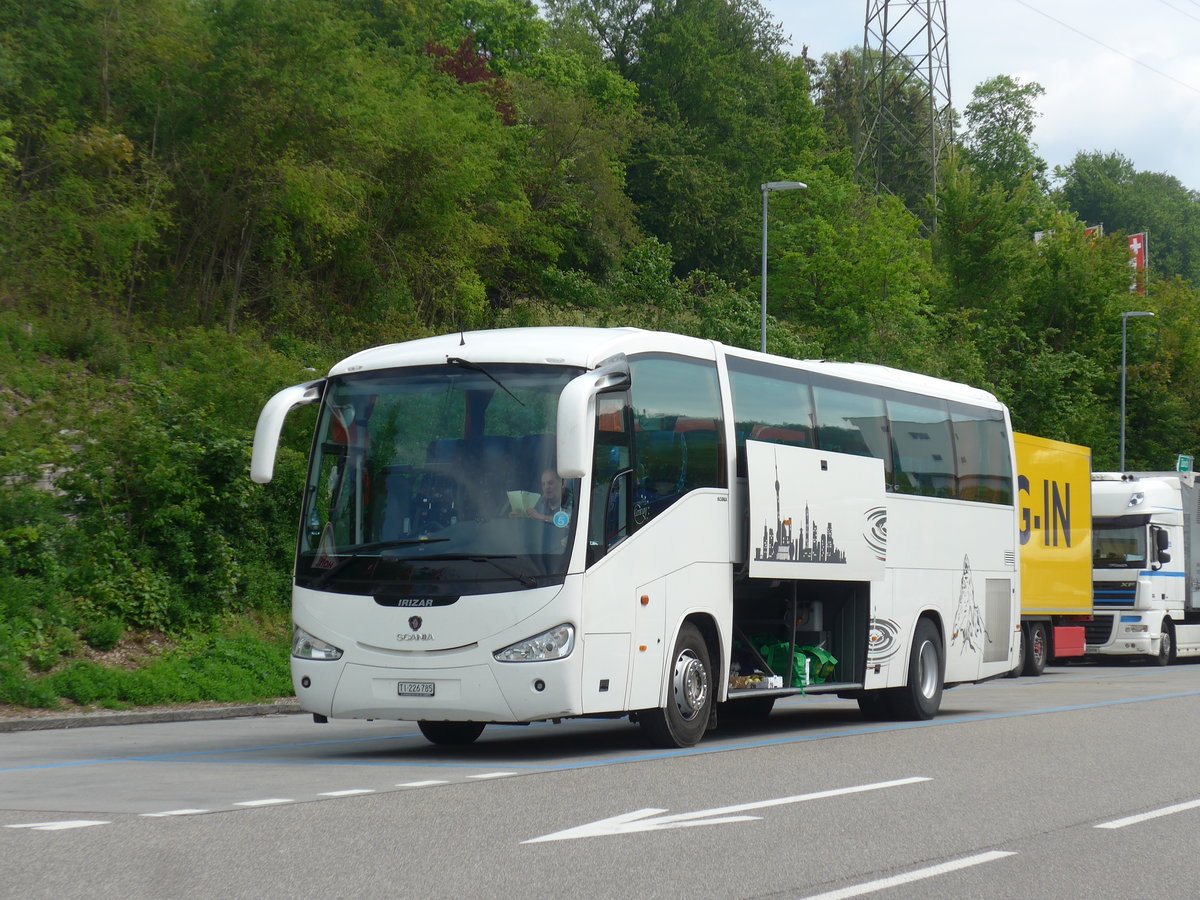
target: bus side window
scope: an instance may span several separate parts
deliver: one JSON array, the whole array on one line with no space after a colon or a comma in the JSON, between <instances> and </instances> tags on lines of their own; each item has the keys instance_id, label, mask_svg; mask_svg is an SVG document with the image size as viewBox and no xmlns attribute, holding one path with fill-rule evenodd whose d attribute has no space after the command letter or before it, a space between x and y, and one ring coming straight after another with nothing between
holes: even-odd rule
<instances>
[{"instance_id":1,"label":"bus side window","mask_svg":"<svg viewBox=\"0 0 1200 900\"><path fill-rule=\"evenodd\" d=\"M631 415L628 392L600 394L596 399L596 421L592 473L592 489L588 527L588 566L598 560L630 533L631 435Z\"/></svg>"}]
</instances>

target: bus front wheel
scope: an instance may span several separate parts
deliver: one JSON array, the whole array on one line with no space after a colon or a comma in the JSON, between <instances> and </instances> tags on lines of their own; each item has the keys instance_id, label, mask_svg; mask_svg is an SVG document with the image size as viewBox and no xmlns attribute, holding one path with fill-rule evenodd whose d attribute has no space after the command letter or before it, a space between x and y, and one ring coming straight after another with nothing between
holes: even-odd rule
<instances>
[{"instance_id":1,"label":"bus front wheel","mask_svg":"<svg viewBox=\"0 0 1200 900\"><path fill-rule=\"evenodd\" d=\"M467 745L473 743L481 734L485 727L485 723L452 721L428 721L422 720L417 723L421 732L431 743L442 745Z\"/></svg>"},{"instance_id":2,"label":"bus front wheel","mask_svg":"<svg viewBox=\"0 0 1200 900\"><path fill-rule=\"evenodd\" d=\"M697 743L707 728L712 711L713 695L710 659L707 646L699 630L692 623L685 623L680 630L671 659L667 701L665 707L641 711L638 718L640 725L652 742L659 746L676 747L688 747Z\"/></svg>"}]
</instances>

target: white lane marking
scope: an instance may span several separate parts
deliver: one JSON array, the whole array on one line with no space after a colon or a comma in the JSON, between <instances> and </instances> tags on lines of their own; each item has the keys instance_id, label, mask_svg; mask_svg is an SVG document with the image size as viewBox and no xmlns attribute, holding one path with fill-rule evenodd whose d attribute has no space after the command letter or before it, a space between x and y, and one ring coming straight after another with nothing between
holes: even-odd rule
<instances>
[{"instance_id":1,"label":"white lane marking","mask_svg":"<svg viewBox=\"0 0 1200 900\"><path fill-rule=\"evenodd\" d=\"M901 885L907 884L1014 855L1012 851L991 851L891 877L811 896L804 900L842 900Z\"/></svg>"},{"instance_id":2,"label":"white lane marking","mask_svg":"<svg viewBox=\"0 0 1200 900\"><path fill-rule=\"evenodd\" d=\"M179 816L209 813L208 809L198 809L187 808L153 813L146 813L140 814L144 817L162 817Z\"/></svg>"},{"instance_id":3,"label":"white lane marking","mask_svg":"<svg viewBox=\"0 0 1200 900\"><path fill-rule=\"evenodd\" d=\"M507 777L517 774L514 772L502 772L494 772L471 775L467 776L472 779L489 779Z\"/></svg>"},{"instance_id":4,"label":"white lane marking","mask_svg":"<svg viewBox=\"0 0 1200 900\"><path fill-rule=\"evenodd\" d=\"M323 792L317 796L332 797L340 797L365 794L374 793L374 789L351 789L346 790Z\"/></svg>"},{"instance_id":5,"label":"white lane marking","mask_svg":"<svg viewBox=\"0 0 1200 900\"><path fill-rule=\"evenodd\" d=\"M65 821L17 824L6 825L7 828L20 828L43 831L54 831L110 824L110 821L94 820L69 820Z\"/></svg>"},{"instance_id":6,"label":"white lane marking","mask_svg":"<svg viewBox=\"0 0 1200 900\"><path fill-rule=\"evenodd\" d=\"M1200 807L1200 799L1178 804L1141 814L1131 816L1095 825L1096 828L1111 829L1116 829L1139 823L1159 817Z\"/></svg>"},{"instance_id":7,"label":"white lane marking","mask_svg":"<svg viewBox=\"0 0 1200 900\"><path fill-rule=\"evenodd\" d=\"M912 777L890 781L842 788L673 815L659 815L667 810L650 808L622 814L521 842L532 843L696 826L747 821L761 818L756 816L735 815L747 811L929 781L927 777Z\"/></svg>"},{"instance_id":8,"label":"white lane marking","mask_svg":"<svg viewBox=\"0 0 1200 900\"><path fill-rule=\"evenodd\" d=\"M253 807L282 804L292 803L296 802L292 799L280 798L264 799L238 802L233 805L237 806L248 807Z\"/></svg>"},{"instance_id":9,"label":"white lane marking","mask_svg":"<svg viewBox=\"0 0 1200 900\"><path fill-rule=\"evenodd\" d=\"M437 780L429 780L425 781L420 781L405 783L396 784L397 787L420 787L447 784L447 781Z\"/></svg>"}]
</instances>

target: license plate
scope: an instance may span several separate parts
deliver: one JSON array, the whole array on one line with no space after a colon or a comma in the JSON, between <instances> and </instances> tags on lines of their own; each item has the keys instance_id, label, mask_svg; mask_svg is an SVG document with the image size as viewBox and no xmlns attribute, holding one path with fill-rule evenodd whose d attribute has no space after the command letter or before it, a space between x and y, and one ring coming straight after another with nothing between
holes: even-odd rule
<instances>
[{"instance_id":1,"label":"license plate","mask_svg":"<svg viewBox=\"0 0 1200 900\"><path fill-rule=\"evenodd\" d=\"M409 696L432 697L435 693L435 682L419 682L403 681L398 683L398 696Z\"/></svg>"}]
</instances>

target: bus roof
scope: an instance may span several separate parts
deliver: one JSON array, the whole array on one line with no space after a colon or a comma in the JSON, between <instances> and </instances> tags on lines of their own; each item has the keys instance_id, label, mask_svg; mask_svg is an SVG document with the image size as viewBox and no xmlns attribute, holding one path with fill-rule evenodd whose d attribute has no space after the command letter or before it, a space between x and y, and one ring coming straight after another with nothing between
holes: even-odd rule
<instances>
[{"instance_id":1,"label":"bus roof","mask_svg":"<svg viewBox=\"0 0 1200 900\"><path fill-rule=\"evenodd\" d=\"M446 357L459 357L475 363L518 363L571 365L591 369L615 354L653 352L675 353L712 360L721 351L734 356L916 393L997 408L1002 406L992 393L955 382L874 364L789 359L738 348L725 347L712 341L666 332L649 331L632 327L606 328L580 327L526 327L456 333L385 345L360 351L335 364L328 374L335 376L353 372L445 363Z\"/></svg>"}]
</instances>

